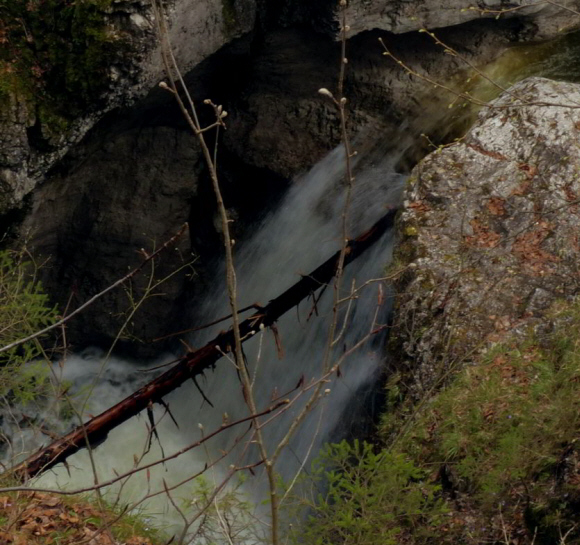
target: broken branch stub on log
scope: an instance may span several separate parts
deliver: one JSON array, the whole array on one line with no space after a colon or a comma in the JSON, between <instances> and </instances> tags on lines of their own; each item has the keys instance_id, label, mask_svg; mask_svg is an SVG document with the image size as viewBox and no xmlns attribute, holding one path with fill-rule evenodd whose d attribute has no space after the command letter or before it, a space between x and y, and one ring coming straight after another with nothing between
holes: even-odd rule
<instances>
[{"instance_id":1,"label":"broken branch stub on log","mask_svg":"<svg viewBox=\"0 0 580 545\"><path fill-rule=\"evenodd\" d=\"M153 403L162 403L162 398L189 379L214 366L224 353L230 352L235 340L232 329L221 333L202 348L186 354L170 369L109 409L47 446L42 448L22 462L8 471L11 477L23 481L51 468L88 445L95 446L104 441L111 430L139 413ZM268 327L275 323L285 313L298 304L309 295L325 285L332 279L336 272L341 252L339 251L307 276L303 276L300 280L257 312L240 323L240 335L244 341L256 334L262 325ZM345 259L345 265L351 262L377 241L393 224L397 210L391 210L385 215L369 230L359 237L347 243Z\"/></svg>"}]
</instances>

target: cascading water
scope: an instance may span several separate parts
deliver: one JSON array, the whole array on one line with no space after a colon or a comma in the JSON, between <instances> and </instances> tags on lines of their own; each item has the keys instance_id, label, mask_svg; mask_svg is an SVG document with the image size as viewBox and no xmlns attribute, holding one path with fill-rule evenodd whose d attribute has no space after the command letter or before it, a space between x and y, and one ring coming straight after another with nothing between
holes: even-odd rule
<instances>
[{"instance_id":1,"label":"cascading water","mask_svg":"<svg viewBox=\"0 0 580 545\"><path fill-rule=\"evenodd\" d=\"M284 199L265 219L253 237L236 252L239 303L241 307L257 302L266 303L330 256L341 246L340 219L344 202L344 152L339 148L322 160L309 173L296 181ZM278 325L285 358L280 361L271 331L266 331L252 339L245 348L250 371L256 375L254 388L259 408L267 407L273 397L288 394L301 382L307 386L319 376L331 318L333 289L327 288L313 311L313 301L302 302L296 312L291 312L280 319ZM363 411L365 385L372 383L379 368L384 337L375 334L342 365L340 375L324 386L331 391L312 411L286 449L275 468L286 482L291 482L299 470L306 467L324 441L348 436L350 423ZM210 466L205 475L211 485L219 485L230 464L241 463L241 451L246 451L243 464L258 460L255 446L246 447L250 436L247 423L219 435L213 441L110 487L112 499L119 493L123 504L134 505L146 496L151 496L143 505L160 526L179 532L184 522L165 494L164 483L172 487ZM179 426L178 428L162 407L155 407L155 420L163 451L155 439L139 466L179 451L220 426L226 412L231 422L248 415L236 370L231 363L224 359L199 383L215 408L210 407L192 384L186 384L165 398ZM157 371L139 370L139 363L108 357L96 350L88 350L54 365L54 376L69 384L85 419L98 414L149 381ZM134 459L148 449L148 418L143 414L114 429L105 443L93 449L94 472L86 449L69 458L67 467L60 465L39 478L35 484L43 487L76 489L94 484L96 472L100 483L134 468ZM350 210L349 236L356 236L372 225L389 207L398 205L403 178L394 168L408 147L410 138L387 149L374 149L358 157L354 198ZM542 74L565 79L577 78L575 67L579 39L576 33L549 44L510 49L503 57L483 70L489 78L505 87L527 75ZM29 406L1 415L1 431L10 441L10 452L4 453L4 460L16 459L51 441L43 432L63 432L72 422L53 407L39 406L36 415ZM345 331L333 354L334 360L370 332L377 305L377 283L359 291L353 303ZM346 296L354 280L359 287L369 279L380 277L391 256L392 242L389 234L348 267L342 282L342 296ZM222 273L214 281L215 288L203 301L194 303L192 326L209 323L228 313ZM298 402L264 427L268 452L272 451L309 396L307 390ZM468 78L470 94L483 100L495 97L501 88L484 77ZM173 491L171 496L188 517L196 510L191 500L194 484L190 481ZM265 495L259 467L255 476L248 476L243 489L257 504ZM224 324L191 336L187 341L194 347L209 341ZM460 122L468 126L476 111L469 103L460 106ZM423 111L422 130L438 123L432 111ZM446 113L437 118L441 128L448 128L451 122ZM376 320L384 324L389 310L385 305ZM176 356L168 354L151 367L170 362ZM230 452L218 465L211 464L225 453ZM462 73L459 88L466 86ZM340 332L346 303L339 321ZM27 427L27 420L37 424Z\"/></svg>"},{"instance_id":2,"label":"cascading water","mask_svg":"<svg viewBox=\"0 0 580 545\"><path fill-rule=\"evenodd\" d=\"M342 239L340 222L344 201L344 150L338 147L308 173L296 181L277 209L267 216L252 238L235 254L240 308L256 302L266 303L336 252ZM259 410L268 407L274 397L285 395L291 399L299 393L298 382L307 385L320 377L332 312L333 288L329 285L314 308L312 301L302 302L296 312L289 312L277 322L285 357L281 360L271 331L263 331L244 346L250 371L255 377L254 391ZM374 335L342 364L340 376L329 377L328 395L311 411L277 463L276 470L287 483L312 459L324 441L348 434L349 416L360 414L363 397L356 394L374 378L379 366L384 336ZM221 425L224 418L234 421L248 415L234 363L224 358L199 382L214 409L203 398L193 384L186 384L165 398L178 427L162 407L155 407L155 418L162 447L154 440L141 465L178 451ZM230 464L251 463L260 460L254 445L248 446L248 423L218 435L214 440L146 472L136 474L123 484L122 501L130 505L153 491L161 492L144 503L147 511L156 514L157 521L173 530L184 524L162 490L186 480L209 464L208 480L218 485ZM83 418L99 413L153 377L151 373L136 370L135 363L111 357L102 363L103 354L90 350L55 365L56 375L72 384L71 390L89 389L90 395ZM402 152L398 153L371 152L358 156L355 187L349 213L349 236L357 236L399 202L403 177L394 170ZM98 478L101 482L134 468L135 460L148 447L148 420L144 414L116 428L92 454ZM355 294L343 334L332 354L334 360L372 330L374 318L384 325L389 310L385 304L376 315L379 283L372 283ZM360 258L348 266L342 282L341 298L346 296L353 285L359 288L367 280L380 277L390 258L392 247L391 234L386 235ZM38 486L76 488L93 485L95 477L86 449L68 459L68 467L59 466L38 479ZM264 427L268 452L272 452L311 394L309 389L289 408ZM215 279L215 288L195 310L200 325L229 314L223 278ZM13 455L36 448L40 439L29 430L12 443ZM247 479L243 490L255 501L264 495L264 482L257 467L255 476ZM218 325L188 338L190 346L202 346L224 326ZM173 491L172 497L190 499L193 486L192 481ZM342 330L348 304L344 302L337 329ZM173 360L173 354L162 358L156 365ZM225 453L229 453L220 464L211 464Z\"/></svg>"}]
</instances>

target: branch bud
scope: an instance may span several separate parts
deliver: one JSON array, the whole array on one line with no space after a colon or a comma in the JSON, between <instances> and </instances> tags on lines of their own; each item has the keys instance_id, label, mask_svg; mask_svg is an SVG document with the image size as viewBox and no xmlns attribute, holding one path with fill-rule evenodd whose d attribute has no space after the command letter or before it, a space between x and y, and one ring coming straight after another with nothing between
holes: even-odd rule
<instances>
[{"instance_id":1,"label":"branch bud","mask_svg":"<svg viewBox=\"0 0 580 545\"><path fill-rule=\"evenodd\" d=\"M318 91L318 93L329 98L333 99L334 97L333 95L328 89L324 88L320 88Z\"/></svg>"}]
</instances>

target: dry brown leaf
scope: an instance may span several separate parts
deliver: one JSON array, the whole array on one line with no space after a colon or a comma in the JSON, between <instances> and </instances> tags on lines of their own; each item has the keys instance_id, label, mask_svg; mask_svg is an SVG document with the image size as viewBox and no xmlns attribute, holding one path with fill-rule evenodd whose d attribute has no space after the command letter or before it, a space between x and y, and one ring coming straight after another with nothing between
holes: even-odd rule
<instances>
[{"instance_id":1,"label":"dry brown leaf","mask_svg":"<svg viewBox=\"0 0 580 545\"><path fill-rule=\"evenodd\" d=\"M533 179L533 178L537 173L538 171L537 166L528 164L526 163L522 163L518 165L519 170L523 171L528 179L529 180Z\"/></svg>"},{"instance_id":2,"label":"dry brown leaf","mask_svg":"<svg viewBox=\"0 0 580 545\"><path fill-rule=\"evenodd\" d=\"M490 213L495 216L504 216L507 214L505 204L505 200L499 197L491 197L488 202L486 206Z\"/></svg>"},{"instance_id":3,"label":"dry brown leaf","mask_svg":"<svg viewBox=\"0 0 580 545\"><path fill-rule=\"evenodd\" d=\"M471 236L466 236L465 241L470 245L481 248L492 248L498 245L501 238L500 234L494 231L486 224L478 218L474 218L470 223L474 234Z\"/></svg>"},{"instance_id":4,"label":"dry brown leaf","mask_svg":"<svg viewBox=\"0 0 580 545\"><path fill-rule=\"evenodd\" d=\"M424 213L430 210L430 207L423 201L419 200L413 202L408 205L408 208L410 208L418 212L423 213Z\"/></svg>"},{"instance_id":5,"label":"dry brown leaf","mask_svg":"<svg viewBox=\"0 0 580 545\"><path fill-rule=\"evenodd\" d=\"M522 196L527 195L530 191L531 184L530 184L529 180L525 180L516 187L511 193L512 196Z\"/></svg>"},{"instance_id":6,"label":"dry brown leaf","mask_svg":"<svg viewBox=\"0 0 580 545\"><path fill-rule=\"evenodd\" d=\"M59 505L62 505L62 503L59 499L55 497L51 498L52 497L48 497L43 499L42 503L44 506L51 507L55 507Z\"/></svg>"}]
</instances>

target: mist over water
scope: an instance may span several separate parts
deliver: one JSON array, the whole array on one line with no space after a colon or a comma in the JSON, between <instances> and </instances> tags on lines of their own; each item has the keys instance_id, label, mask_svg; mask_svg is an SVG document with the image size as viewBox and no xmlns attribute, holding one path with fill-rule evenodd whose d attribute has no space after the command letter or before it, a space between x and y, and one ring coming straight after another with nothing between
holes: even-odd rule
<instances>
[{"instance_id":1,"label":"mist over water","mask_svg":"<svg viewBox=\"0 0 580 545\"><path fill-rule=\"evenodd\" d=\"M235 252L239 308L258 302L263 305L321 264L341 247L341 217L344 204L344 150L338 147L305 175L296 180L277 208L268 214L253 236ZM293 399L300 391L295 389L299 381L306 385L319 378L332 314L333 289L331 284L322 294L314 310L312 298L282 317L277 324L284 355L282 360L271 331L263 331L243 345L250 372L255 378L254 390L258 411L267 408L279 395ZM325 441L348 436L350 426L364 416L364 388L375 379L383 357L384 334L375 335L343 363L340 376L329 377L328 394L308 416L275 466L284 481L290 482L302 467L307 467ZM165 457L218 428L224 420L235 421L248 415L234 363L223 357L214 370L197 379L213 408L203 398L191 381L164 398L178 427L163 407L154 407L155 421ZM206 476L209 482L219 484L230 464L240 465L260 460L255 445L248 443L252 436L247 423L228 430L202 446L153 469L135 475L122 486L122 503L132 504L148 493L176 485L211 464ZM153 378L159 371L147 372L137 363L111 357L103 363L103 354L94 349L67 358L64 364L55 364L55 373L78 393L77 398L89 397L82 417L98 414ZM394 170L404 149L399 153L384 154L384 150L362 153L356 160L356 181L349 214L348 237L355 238L373 225L389 208L399 204L404 177ZM135 458L148 449L148 416L144 413L113 430L106 441L92 452L100 482L132 469ZM372 283L353 299L343 334L332 355L334 360L370 332L375 314L377 324L385 324L389 311L388 301L378 309L379 293L378 283ZM345 297L352 287L382 276L392 253L392 237L389 233L346 268L340 297ZM68 459L68 469L61 465L38 479L38 486L74 488L93 485L95 478L86 448ZM213 291L202 301L191 302L195 316L193 328L229 314L223 273L215 278ZM309 397L311 388L285 411L264 427L268 452L272 452ZM155 520L155 524L177 530L184 524L162 492L141 505ZM247 474L244 490L249 498L258 503L264 498L265 480L259 467L254 476ZM30 451L49 440L37 432L27 431L13 442L13 453ZM225 322L192 335L186 341L193 347L201 347L229 324ZM174 491L172 497L187 510L194 484L190 481ZM141 466L163 456L157 440L153 440ZM342 330L347 304L341 306L338 331ZM46 423L56 430L70 424L53 421ZM175 359L175 355L165 355L153 367ZM113 486L109 497L114 498L120 486ZM388 294L388 286L382 281L383 294Z\"/></svg>"}]
</instances>

